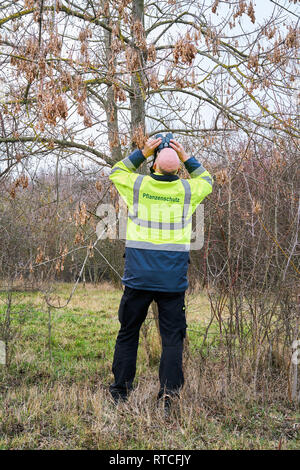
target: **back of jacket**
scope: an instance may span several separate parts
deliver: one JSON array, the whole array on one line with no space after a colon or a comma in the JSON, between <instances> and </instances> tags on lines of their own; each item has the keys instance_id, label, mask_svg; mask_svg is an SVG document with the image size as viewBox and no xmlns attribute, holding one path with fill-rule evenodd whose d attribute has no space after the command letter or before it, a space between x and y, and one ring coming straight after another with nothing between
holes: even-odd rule
<instances>
[{"instance_id":1,"label":"back of jacket","mask_svg":"<svg viewBox=\"0 0 300 470\"><path fill-rule=\"evenodd\" d=\"M193 156L184 163L186 168L190 172L191 179L181 179L176 175L163 175L155 173L151 175L140 175L134 171L146 160L140 150L135 150L132 154L113 166L110 177L128 207L127 229L125 255L125 268L122 280L126 286L138 289L174 292L187 290L188 284L187 279L192 221L192 215L198 205L212 190L212 177Z\"/></svg>"}]
</instances>

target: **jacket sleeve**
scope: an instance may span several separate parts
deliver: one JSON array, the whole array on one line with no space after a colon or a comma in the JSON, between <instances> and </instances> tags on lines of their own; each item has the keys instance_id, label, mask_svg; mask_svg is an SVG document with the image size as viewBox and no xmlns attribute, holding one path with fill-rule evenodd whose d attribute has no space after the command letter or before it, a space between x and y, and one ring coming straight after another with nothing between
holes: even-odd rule
<instances>
[{"instance_id":1,"label":"jacket sleeve","mask_svg":"<svg viewBox=\"0 0 300 470\"><path fill-rule=\"evenodd\" d=\"M191 179L188 180L190 184L191 188L191 199L193 210L200 204L203 199L212 192L213 179L209 172L197 161L195 157L192 157L184 162L184 164L190 175Z\"/></svg>"},{"instance_id":2,"label":"jacket sleeve","mask_svg":"<svg viewBox=\"0 0 300 470\"><path fill-rule=\"evenodd\" d=\"M119 193L126 203L130 210L133 203L133 187L138 175L135 171L142 163L146 160L142 153L142 151L137 149L133 151L130 155L117 163L113 166L110 173L109 178L114 184Z\"/></svg>"}]
</instances>

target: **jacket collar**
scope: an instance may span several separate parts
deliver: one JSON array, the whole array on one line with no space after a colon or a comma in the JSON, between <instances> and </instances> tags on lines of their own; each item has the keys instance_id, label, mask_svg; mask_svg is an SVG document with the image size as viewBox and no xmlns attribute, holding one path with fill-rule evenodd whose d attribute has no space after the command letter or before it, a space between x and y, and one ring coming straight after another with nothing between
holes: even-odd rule
<instances>
[{"instance_id":1,"label":"jacket collar","mask_svg":"<svg viewBox=\"0 0 300 470\"><path fill-rule=\"evenodd\" d=\"M168 182L176 180L180 178L176 175L165 175L158 173L154 173L149 175L155 180L164 181L168 181Z\"/></svg>"}]
</instances>

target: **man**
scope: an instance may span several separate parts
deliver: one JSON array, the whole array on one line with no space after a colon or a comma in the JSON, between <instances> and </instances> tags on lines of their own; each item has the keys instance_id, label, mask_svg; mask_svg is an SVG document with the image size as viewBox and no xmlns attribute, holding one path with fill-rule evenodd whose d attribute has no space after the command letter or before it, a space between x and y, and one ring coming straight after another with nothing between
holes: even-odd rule
<instances>
[{"instance_id":1,"label":"man","mask_svg":"<svg viewBox=\"0 0 300 470\"><path fill-rule=\"evenodd\" d=\"M183 342L186 332L186 323L184 297L188 286L187 277L191 231L192 214L198 205L212 190L212 179L210 175L194 157L189 157L181 144L171 138L170 143L171 148L164 148L158 154L153 168L155 173L145 176L134 172L151 155L161 142L161 137L153 140L148 139L143 150L135 150L127 157L113 166L110 177L128 207L128 212L124 275L122 281L125 286L119 309L119 319L121 326L116 343L112 369L115 381L110 387L110 391L116 403L120 400L125 401L131 389L136 370L136 361L140 328L146 317L149 306L154 299L157 303L159 314L159 325L162 342L162 352L159 370L160 387L158 398L164 397L166 408L171 403L169 398L178 394L184 382L182 367ZM180 165L182 160L192 179L180 179L177 175Z\"/></svg>"}]
</instances>

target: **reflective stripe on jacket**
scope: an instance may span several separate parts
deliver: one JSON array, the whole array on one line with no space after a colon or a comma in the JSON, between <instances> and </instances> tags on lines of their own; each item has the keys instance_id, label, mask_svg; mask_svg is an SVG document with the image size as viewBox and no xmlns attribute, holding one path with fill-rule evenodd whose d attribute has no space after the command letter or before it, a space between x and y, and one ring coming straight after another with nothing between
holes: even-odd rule
<instances>
[{"instance_id":1,"label":"reflective stripe on jacket","mask_svg":"<svg viewBox=\"0 0 300 470\"><path fill-rule=\"evenodd\" d=\"M135 150L132 154L114 165L109 177L128 206L128 212L125 257L125 270L122 280L124 284L132 288L172 292L185 290L188 286L187 278L192 222L192 215L196 208L207 195L211 193L213 181L211 176L193 156L184 163L186 168L190 172L191 179L181 179L176 175L163 175L155 173L150 175L140 175L134 171L146 160L140 150Z\"/></svg>"}]
</instances>

